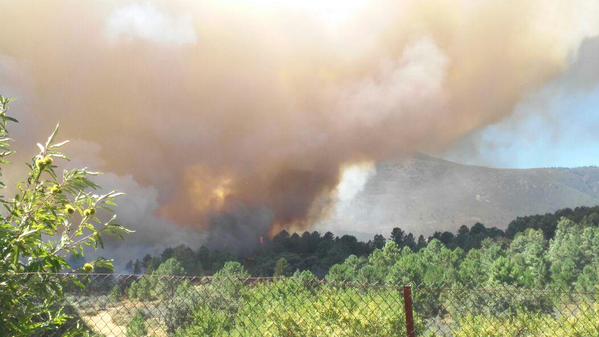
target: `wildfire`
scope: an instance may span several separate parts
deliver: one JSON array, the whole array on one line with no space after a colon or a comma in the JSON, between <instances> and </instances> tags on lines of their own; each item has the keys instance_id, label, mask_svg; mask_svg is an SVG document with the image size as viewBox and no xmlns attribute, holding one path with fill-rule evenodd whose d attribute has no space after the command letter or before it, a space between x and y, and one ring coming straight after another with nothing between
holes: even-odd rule
<instances>
[{"instance_id":1,"label":"wildfire","mask_svg":"<svg viewBox=\"0 0 599 337\"><path fill-rule=\"evenodd\" d=\"M233 192L231 187L232 179L227 177L204 178L198 177L193 181L190 189L187 192L189 196L190 200L194 200L193 207L195 211L202 213L209 211L217 211L222 209L227 199Z\"/></svg>"},{"instance_id":2,"label":"wildfire","mask_svg":"<svg viewBox=\"0 0 599 337\"><path fill-rule=\"evenodd\" d=\"M299 233L304 231L306 227L305 224L304 224L298 222L290 224L286 224L276 223L271 226L268 236L271 239L282 231L285 230L290 233Z\"/></svg>"},{"instance_id":3,"label":"wildfire","mask_svg":"<svg viewBox=\"0 0 599 337\"><path fill-rule=\"evenodd\" d=\"M185 176L188 188L182 193L178 195L175 201L168 204L160 210L160 215L174 220L184 224L191 212L202 224L206 216L223 210L226 206L228 198L234 194L233 185L233 179L225 175L219 175L211 174L202 168L197 167L188 171Z\"/></svg>"}]
</instances>

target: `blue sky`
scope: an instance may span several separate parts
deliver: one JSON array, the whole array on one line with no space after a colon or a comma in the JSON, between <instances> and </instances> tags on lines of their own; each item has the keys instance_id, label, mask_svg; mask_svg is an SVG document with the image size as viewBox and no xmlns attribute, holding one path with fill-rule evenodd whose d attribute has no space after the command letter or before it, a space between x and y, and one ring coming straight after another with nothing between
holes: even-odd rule
<instances>
[{"instance_id":1,"label":"blue sky","mask_svg":"<svg viewBox=\"0 0 599 337\"><path fill-rule=\"evenodd\" d=\"M464 163L505 167L523 168L538 167L557 167L599 166L599 87L587 94L577 94L554 97L548 105L549 111L533 114L516 111L514 117L485 129L469 138L478 139L478 153L448 154L448 158Z\"/></svg>"},{"instance_id":2,"label":"blue sky","mask_svg":"<svg viewBox=\"0 0 599 337\"><path fill-rule=\"evenodd\" d=\"M448 159L463 163L489 166L518 168L599 166L599 39L595 37L586 41L566 72L537 92L533 93L519 104L511 117L496 124L487 127L467 137L443 156Z\"/></svg>"}]
</instances>

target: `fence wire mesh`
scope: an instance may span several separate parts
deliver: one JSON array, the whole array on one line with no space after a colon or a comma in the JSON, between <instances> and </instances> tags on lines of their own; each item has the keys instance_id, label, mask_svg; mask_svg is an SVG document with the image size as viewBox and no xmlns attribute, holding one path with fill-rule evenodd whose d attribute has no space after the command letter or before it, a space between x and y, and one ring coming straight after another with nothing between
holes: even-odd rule
<instances>
[{"instance_id":1,"label":"fence wire mesh","mask_svg":"<svg viewBox=\"0 0 599 337\"><path fill-rule=\"evenodd\" d=\"M38 336L139 337L144 336L175 337L207 336L291 336L295 337L340 336L363 336L370 337L393 336L408 336L405 306L405 286L351 282L328 282L311 277L263 278L241 277L194 277L147 275L83 274L20 274L1 277L19 278L17 284L24 288L59 283L62 289L55 294L62 299L56 309L68 313L68 323L55 330L49 329ZM414 336L440 337L507 336L599 336L599 303L595 293L583 293L552 289L526 289L507 286L481 287L440 287L412 286L411 291L413 298ZM10 319L11 313L4 312L2 320Z\"/></svg>"}]
</instances>

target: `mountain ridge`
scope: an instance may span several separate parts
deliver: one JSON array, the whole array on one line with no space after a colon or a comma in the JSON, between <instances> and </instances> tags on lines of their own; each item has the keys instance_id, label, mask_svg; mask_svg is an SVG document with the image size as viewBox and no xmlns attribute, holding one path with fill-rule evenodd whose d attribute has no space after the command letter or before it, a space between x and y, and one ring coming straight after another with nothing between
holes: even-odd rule
<instances>
[{"instance_id":1,"label":"mountain ridge","mask_svg":"<svg viewBox=\"0 0 599 337\"><path fill-rule=\"evenodd\" d=\"M360 237L377 233L386 233L398 226L416 234L430 234L434 231L454 231L462 225L470 226L477 222L504 229L510 221L520 216L553 212L562 208L572 208L580 206L593 206L599 204L599 167L556 168L495 168L462 164L423 154L419 154L407 159L400 159L378 164L375 173L367 181L360 192L353 198L337 205L335 212L319 226L340 233L360 233Z\"/></svg>"}]
</instances>

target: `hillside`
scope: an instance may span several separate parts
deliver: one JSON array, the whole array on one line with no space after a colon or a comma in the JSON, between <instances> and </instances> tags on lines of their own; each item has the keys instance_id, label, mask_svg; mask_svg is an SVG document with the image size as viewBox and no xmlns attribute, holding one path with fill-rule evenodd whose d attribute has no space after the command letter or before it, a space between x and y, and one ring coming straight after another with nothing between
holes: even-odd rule
<instances>
[{"instance_id":1,"label":"hillside","mask_svg":"<svg viewBox=\"0 0 599 337\"><path fill-rule=\"evenodd\" d=\"M388 233L395 225L417 234L429 234L434 231L448 230L454 231L462 225L471 225L478 222L503 228L512 220L519 216L552 212L564 207L591 206L599 204L599 167L574 168L502 169L464 165L424 155L419 155L411 159L384 163L377 166L376 172L367 182L362 190L352 199L343 203L331 218L318 227L323 229L354 234L360 237L368 237L376 233Z\"/></svg>"}]
</instances>

